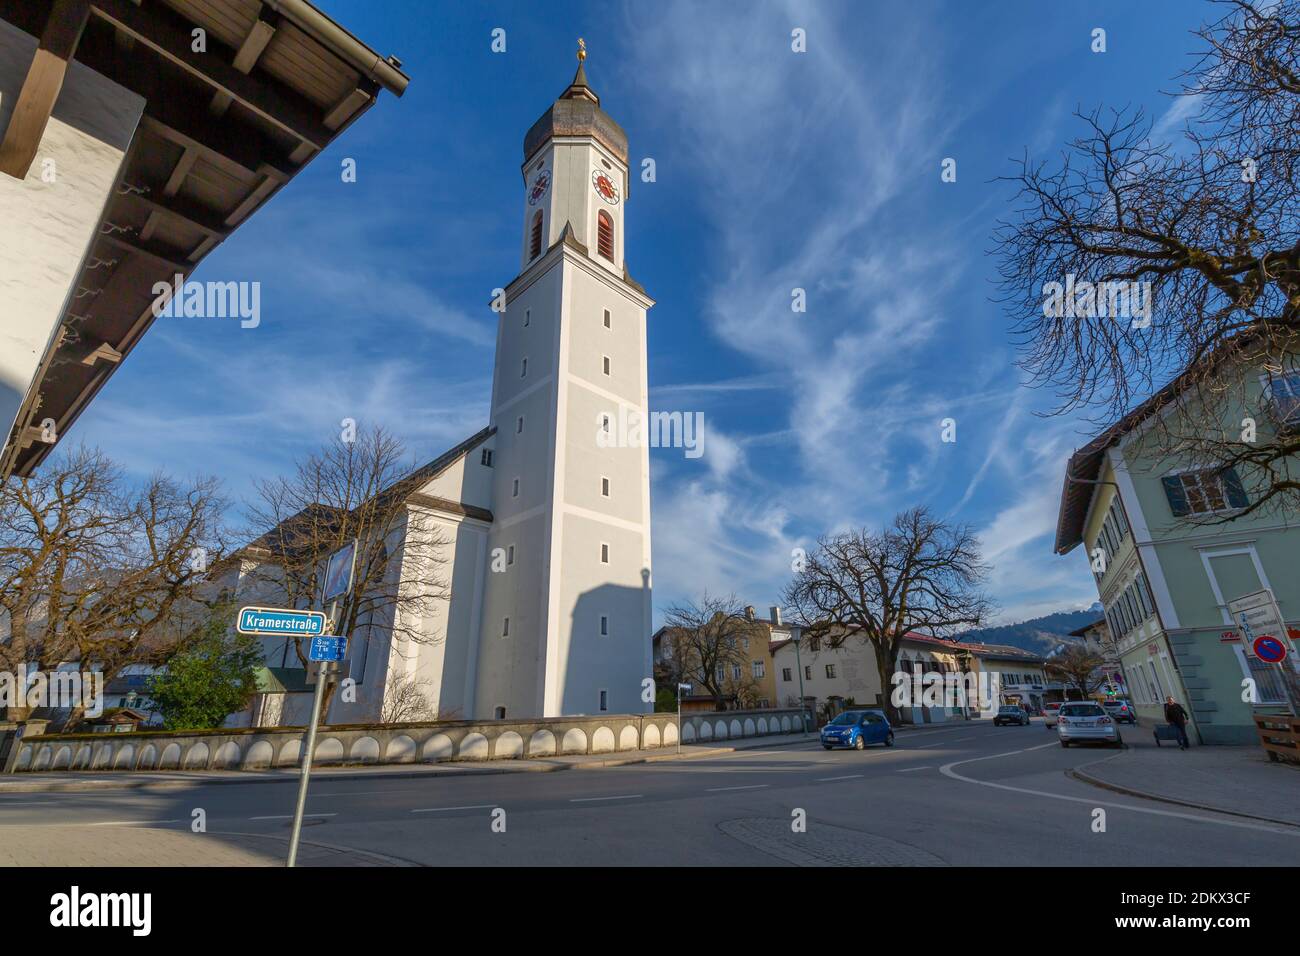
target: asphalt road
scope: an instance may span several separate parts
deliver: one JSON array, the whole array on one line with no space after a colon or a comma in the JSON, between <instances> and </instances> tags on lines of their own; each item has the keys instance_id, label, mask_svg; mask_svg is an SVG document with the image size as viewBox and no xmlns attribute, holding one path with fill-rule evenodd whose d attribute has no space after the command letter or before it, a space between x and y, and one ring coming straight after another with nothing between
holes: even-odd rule
<instances>
[{"instance_id":1,"label":"asphalt road","mask_svg":"<svg viewBox=\"0 0 1300 956\"><path fill-rule=\"evenodd\" d=\"M899 733L896 747L825 752L815 740L707 758L554 773L521 773L427 779L368 777L313 781L303 839L378 853L428 865L773 865L995 865L1219 866L1300 865L1300 830L1122 796L1068 778L1064 771L1108 757L1110 750L1090 747L1061 748L1039 722L1027 727L995 728L986 723ZM288 782L196 786L181 790L0 794L0 827L138 826L189 830L194 808L206 812L208 839L221 841L223 833L287 835L297 787Z\"/></svg>"}]
</instances>

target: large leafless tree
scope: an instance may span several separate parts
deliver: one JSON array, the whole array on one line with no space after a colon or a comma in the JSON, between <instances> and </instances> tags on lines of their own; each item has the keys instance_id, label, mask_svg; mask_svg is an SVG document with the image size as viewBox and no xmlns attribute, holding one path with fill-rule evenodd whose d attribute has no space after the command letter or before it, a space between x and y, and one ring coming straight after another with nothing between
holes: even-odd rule
<instances>
[{"instance_id":1,"label":"large leafless tree","mask_svg":"<svg viewBox=\"0 0 1300 956\"><path fill-rule=\"evenodd\" d=\"M766 659L766 629L749 617L734 595L712 596L706 592L698 601L685 601L666 609L664 637L668 670L679 680L702 688L714 697L716 706L721 709L728 703L744 705L752 703L756 697L750 667L751 641L760 641Z\"/></svg>"},{"instance_id":2,"label":"large leafless tree","mask_svg":"<svg viewBox=\"0 0 1300 956\"><path fill-rule=\"evenodd\" d=\"M239 553L253 564L249 576L257 592L296 608L324 609L322 595L329 556L350 542L357 542L353 589L339 602L335 615L335 633L353 636L360 626L391 636L392 653L402 655L438 639L427 623L439 601L450 594L445 575L447 536L431 513L410 498L430 478L424 469L411 467L401 441L381 427L370 427L339 438L298 462L293 475L259 483L256 502L249 508L252 542ZM301 666L307 667L309 638L293 637L288 639Z\"/></svg>"},{"instance_id":3,"label":"large leafless tree","mask_svg":"<svg viewBox=\"0 0 1300 956\"><path fill-rule=\"evenodd\" d=\"M161 664L192 632L194 623L207 613L204 586L209 565L219 559L222 548L221 524L225 505L215 480L206 477L185 485L160 474L134 484L102 453L82 447L57 460L30 478L12 478L0 486L0 665L11 672L32 663L45 672L71 662L101 673L106 683L132 664ZM76 707L68 724L75 725L82 711Z\"/></svg>"},{"instance_id":4,"label":"large leafless tree","mask_svg":"<svg viewBox=\"0 0 1300 956\"><path fill-rule=\"evenodd\" d=\"M1156 413L1146 418L1158 452L1220 469L1236 468L1251 494L1250 510L1300 504L1300 403L1287 396L1288 384L1274 385L1294 364L1300 345L1300 188L1300 0L1265 3L1222 0L1218 17L1195 33L1201 56L1182 78L1177 107L1185 112L1181 129L1153 123L1139 110L1095 108L1078 114L1084 130L1054 161L1025 157L1010 179L1019 191L1015 208L996 234L1004 301L1011 312L1024 366L1036 383L1054 388L1061 398L1057 411L1090 410L1098 421L1114 421L1152 395ZM1149 293L1147 314L1112 316L1100 303L1123 306L1128 291ZM1049 307L1051 283L1068 283L1076 290L1064 313Z\"/></svg>"},{"instance_id":5,"label":"large leafless tree","mask_svg":"<svg viewBox=\"0 0 1300 956\"><path fill-rule=\"evenodd\" d=\"M805 637L834 648L852 640L866 641L873 646L885 709L892 722L898 718L890 696L900 641L910 630L939 637L982 624L992 608L982 588L988 569L982 562L979 543L971 529L934 518L926 508L918 507L901 513L882 531L860 529L821 538L784 592L784 601Z\"/></svg>"}]
</instances>

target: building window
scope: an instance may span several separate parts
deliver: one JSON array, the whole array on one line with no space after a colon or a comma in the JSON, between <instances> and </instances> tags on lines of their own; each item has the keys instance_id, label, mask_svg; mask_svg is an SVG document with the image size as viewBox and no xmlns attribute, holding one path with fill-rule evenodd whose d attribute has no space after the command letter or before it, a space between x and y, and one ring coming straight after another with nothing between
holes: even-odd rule
<instances>
[{"instance_id":1,"label":"building window","mask_svg":"<svg viewBox=\"0 0 1300 956\"><path fill-rule=\"evenodd\" d=\"M519 494L520 484L520 478L514 478L513 481L512 492L512 496L517 498Z\"/></svg>"},{"instance_id":2,"label":"building window","mask_svg":"<svg viewBox=\"0 0 1300 956\"><path fill-rule=\"evenodd\" d=\"M765 663L761 660L755 660L751 662L752 667L753 678L761 678L765 677Z\"/></svg>"},{"instance_id":3,"label":"building window","mask_svg":"<svg viewBox=\"0 0 1300 956\"><path fill-rule=\"evenodd\" d=\"M521 378L526 377L527 373L527 367L528 361L525 356L521 361Z\"/></svg>"},{"instance_id":4,"label":"building window","mask_svg":"<svg viewBox=\"0 0 1300 956\"><path fill-rule=\"evenodd\" d=\"M806 665L804 669L805 673L805 680L812 680L812 670L811 665Z\"/></svg>"},{"instance_id":5,"label":"building window","mask_svg":"<svg viewBox=\"0 0 1300 956\"><path fill-rule=\"evenodd\" d=\"M504 720L506 715L506 708L503 706L497 706L494 711L495 720Z\"/></svg>"},{"instance_id":6,"label":"building window","mask_svg":"<svg viewBox=\"0 0 1300 956\"><path fill-rule=\"evenodd\" d=\"M1210 514L1249 506L1249 500L1234 468L1188 472L1162 477L1162 483L1174 517L1191 515Z\"/></svg>"},{"instance_id":7,"label":"building window","mask_svg":"<svg viewBox=\"0 0 1300 956\"><path fill-rule=\"evenodd\" d=\"M530 320L531 310L526 308L525 313L524 321L523 323L524 327L528 327L530 324Z\"/></svg>"},{"instance_id":8,"label":"building window","mask_svg":"<svg viewBox=\"0 0 1300 956\"><path fill-rule=\"evenodd\" d=\"M835 664L826 664L825 667L826 677L829 679L833 679L836 675L835 668Z\"/></svg>"},{"instance_id":9,"label":"building window","mask_svg":"<svg viewBox=\"0 0 1300 956\"><path fill-rule=\"evenodd\" d=\"M792 681L792 673L791 668L782 668L782 677L783 681L788 682Z\"/></svg>"},{"instance_id":10,"label":"building window","mask_svg":"<svg viewBox=\"0 0 1300 956\"><path fill-rule=\"evenodd\" d=\"M541 253L543 225L543 215L542 210L537 210L533 218L531 230L529 260L535 259Z\"/></svg>"},{"instance_id":11,"label":"building window","mask_svg":"<svg viewBox=\"0 0 1300 956\"><path fill-rule=\"evenodd\" d=\"M490 449L483 449L481 455L481 465L488 467L493 467L493 451Z\"/></svg>"},{"instance_id":12,"label":"building window","mask_svg":"<svg viewBox=\"0 0 1300 956\"><path fill-rule=\"evenodd\" d=\"M502 637L509 637L509 632L510 620L508 616L503 619Z\"/></svg>"},{"instance_id":13,"label":"building window","mask_svg":"<svg viewBox=\"0 0 1300 956\"><path fill-rule=\"evenodd\" d=\"M607 615L600 615L600 632L601 636L608 636L609 632L609 620Z\"/></svg>"},{"instance_id":14,"label":"building window","mask_svg":"<svg viewBox=\"0 0 1300 956\"><path fill-rule=\"evenodd\" d=\"M512 544L508 546L507 553L507 566L513 565L515 557L515 545Z\"/></svg>"},{"instance_id":15,"label":"building window","mask_svg":"<svg viewBox=\"0 0 1300 956\"><path fill-rule=\"evenodd\" d=\"M612 218L603 210L598 213L598 239L597 248L600 255L612 261L614 257L614 230Z\"/></svg>"},{"instance_id":16,"label":"building window","mask_svg":"<svg viewBox=\"0 0 1300 956\"><path fill-rule=\"evenodd\" d=\"M517 421L516 433L521 434L523 430L524 426L524 420L523 416L518 416Z\"/></svg>"},{"instance_id":17,"label":"building window","mask_svg":"<svg viewBox=\"0 0 1300 956\"><path fill-rule=\"evenodd\" d=\"M732 665L732 676L733 680L739 681L741 677L742 670L740 665Z\"/></svg>"},{"instance_id":18,"label":"building window","mask_svg":"<svg viewBox=\"0 0 1300 956\"><path fill-rule=\"evenodd\" d=\"M610 433L610 417L607 415L602 415L602 430L606 433Z\"/></svg>"},{"instance_id":19,"label":"building window","mask_svg":"<svg viewBox=\"0 0 1300 956\"><path fill-rule=\"evenodd\" d=\"M608 329L611 328L611 313L609 309L605 309L603 312L603 326Z\"/></svg>"},{"instance_id":20,"label":"building window","mask_svg":"<svg viewBox=\"0 0 1300 956\"><path fill-rule=\"evenodd\" d=\"M610 546L606 543L602 543L600 547L601 561L603 563L609 563L610 553Z\"/></svg>"},{"instance_id":21,"label":"building window","mask_svg":"<svg viewBox=\"0 0 1300 956\"><path fill-rule=\"evenodd\" d=\"M611 374L611 361L609 356L603 356L603 373L607 376Z\"/></svg>"},{"instance_id":22,"label":"building window","mask_svg":"<svg viewBox=\"0 0 1300 956\"><path fill-rule=\"evenodd\" d=\"M610 480L606 477L601 477L601 495L605 497L610 497Z\"/></svg>"},{"instance_id":23,"label":"building window","mask_svg":"<svg viewBox=\"0 0 1300 956\"><path fill-rule=\"evenodd\" d=\"M608 709L608 691L604 689L599 691L599 710L605 713Z\"/></svg>"}]
</instances>

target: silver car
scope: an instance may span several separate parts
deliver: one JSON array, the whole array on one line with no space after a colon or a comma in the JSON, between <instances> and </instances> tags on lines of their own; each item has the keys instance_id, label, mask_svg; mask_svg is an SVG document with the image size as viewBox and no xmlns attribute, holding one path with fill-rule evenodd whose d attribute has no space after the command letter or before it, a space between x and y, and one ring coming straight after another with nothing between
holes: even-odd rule
<instances>
[{"instance_id":1,"label":"silver car","mask_svg":"<svg viewBox=\"0 0 1300 956\"><path fill-rule=\"evenodd\" d=\"M1117 724L1101 705L1093 702L1067 702L1061 706L1057 721L1058 736L1062 747L1068 747L1073 743L1085 741L1096 741L1108 743L1117 747L1122 746L1122 739Z\"/></svg>"}]
</instances>

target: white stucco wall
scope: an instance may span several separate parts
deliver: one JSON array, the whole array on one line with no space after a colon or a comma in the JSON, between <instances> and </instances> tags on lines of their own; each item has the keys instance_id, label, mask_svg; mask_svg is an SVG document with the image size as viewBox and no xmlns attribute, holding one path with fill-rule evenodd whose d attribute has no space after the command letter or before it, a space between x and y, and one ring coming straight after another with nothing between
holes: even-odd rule
<instances>
[{"instance_id":1,"label":"white stucco wall","mask_svg":"<svg viewBox=\"0 0 1300 956\"><path fill-rule=\"evenodd\" d=\"M82 65L72 62L33 164L24 182L0 173L0 312L0 427L7 438L69 297L145 105L144 99ZM37 39L0 20L0 130L5 130L36 49Z\"/></svg>"}]
</instances>

